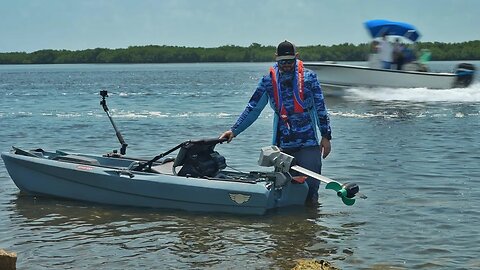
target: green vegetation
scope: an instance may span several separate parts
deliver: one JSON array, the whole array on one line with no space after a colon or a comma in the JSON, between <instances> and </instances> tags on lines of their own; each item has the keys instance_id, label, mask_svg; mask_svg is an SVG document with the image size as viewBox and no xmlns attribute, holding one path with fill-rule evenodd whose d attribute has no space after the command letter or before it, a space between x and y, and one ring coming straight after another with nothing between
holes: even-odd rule
<instances>
[{"instance_id":1,"label":"green vegetation","mask_svg":"<svg viewBox=\"0 0 480 270\"><path fill-rule=\"evenodd\" d=\"M231 45L212 48L165 46L150 45L146 46L134 46L123 49L115 49L99 48L74 51L62 50L41 50L30 53L18 52L0 53L0 64L59 64L92 63L187 63L210 62L272 62L275 46L263 46L257 43L253 43L248 47L242 47ZM366 61L369 50L369 44L362 44L356 45L348 43L326 46L321 45L313 46L298 47L301 59L305 61ZM433 61L444 60L480 60L480 40L458 43L425 42L416 44L417 51L424 48L431 50Z\"/></svg>"}]
</instances>

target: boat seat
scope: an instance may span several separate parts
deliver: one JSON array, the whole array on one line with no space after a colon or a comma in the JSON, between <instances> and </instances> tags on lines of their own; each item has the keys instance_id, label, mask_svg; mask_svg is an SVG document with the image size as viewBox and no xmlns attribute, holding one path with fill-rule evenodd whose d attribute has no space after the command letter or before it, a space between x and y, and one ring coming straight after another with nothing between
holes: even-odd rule
<instances>
[{"instance_id":1,"label":"boat seat","mask_svg":"<svg viewBox=\"0 0 480 270\"><path fill-rule=\"evenodd\" d=\"M169 161L162 164L152 166L151 169L153 171L161 174L174 175L173 164L174 166L174 161L172 160L173 161Z\"/></svg>"},{"instance_id":2,"label":"boat seat","mask_svg":"<svg viewBox=\"0 0 480 270\"><path fill-rule=\"evenodd\" d=\"M60 155L53 158L52 159L52 160L63 161L63 162L78 163L88 165L95 165L97 166L101 164L95 159L82 156L67 154L69 155Z\"/></svg>"},{"instance_id":3,"label":"boat seat","mask_svg":"<svg viewBox=\"0 0 480 270\"><path fill-rule=\"evenodd\" d=\"M41 149L32 150L26 151L16 147L12 146L12 150L13 149L15 154L17 154L27 156L43 158L44 157L43 152L45 152Z\"/></svg>"}]
</instances>

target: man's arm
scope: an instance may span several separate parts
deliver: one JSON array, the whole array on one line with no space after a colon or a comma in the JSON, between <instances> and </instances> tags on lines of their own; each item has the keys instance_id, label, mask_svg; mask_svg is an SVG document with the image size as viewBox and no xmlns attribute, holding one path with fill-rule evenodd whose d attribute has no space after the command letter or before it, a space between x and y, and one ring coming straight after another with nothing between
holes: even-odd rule
<instances>
[{"instance_id":1,"label":"man's arm","mask_svg":"<svg viewBox=\"0 0 480 270\"><path fill-rule=\"evenodd\" d=\"M309 86L313 96L314 109L316 114L318 127L320 130L321 136L329 140L331 139L331 132L330 121L323 94L315 73L310 72L306 74L308 75L307 79L309 82Z\"/></svg>"},{"instance_id":2,"label":"man's arm","mask_svg":"<svg viewBox=\"0 0 480 270\"><path fill-rule=\"evenodd\" d=\"M231 129L223 133L219 138L228 138L229 143L235 136L238 135L254 123L268 102L268 96L266 90L268 86L268 81L265 76L259 83L254 93L250 99L245 109L239 117L236 122L231 128Z\"/></svg>"},{"instance_id":3,"label":"man's arm","mask_svg":"<svg viewBox=\"0 0 480 270\"><path fill-rule=\"evenodd\" d=\"M332 137L331 136L331 132L330 121L326 107L324 97L321 88L320 84L315 73L311 72L307 72L306 77L309 87L313 96L313 100L315 112L316 121L322 137L320 141L320 147L323 154L323 158L327 157L331 151L331 145L330 141Z\"/></svg>"}]
</instances>

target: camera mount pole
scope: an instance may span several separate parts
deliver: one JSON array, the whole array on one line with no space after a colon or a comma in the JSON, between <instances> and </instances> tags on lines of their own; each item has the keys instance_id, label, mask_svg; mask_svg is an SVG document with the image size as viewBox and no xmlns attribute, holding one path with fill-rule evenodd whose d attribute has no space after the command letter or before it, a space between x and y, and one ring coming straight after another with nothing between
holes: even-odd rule
<instances>
[{"instance_id":1,"label":"camera mount pole","mask_svg":"<svg viewBox=\"0 0 480 270\"><path fill-rule=\"evenodd\" d=\"M120 153L121 155L125 155L126 153L126 149L128 145L123 138L120 132L114 122L109 112L109 110L106 103L106 99L104 98L108 97L108 93L107 90L102 90L101 89L100 94L102 97L102 101L101 99L100 104L107 115L116 133L116 135L121 145Z\"/></svg>"}]
</instances>

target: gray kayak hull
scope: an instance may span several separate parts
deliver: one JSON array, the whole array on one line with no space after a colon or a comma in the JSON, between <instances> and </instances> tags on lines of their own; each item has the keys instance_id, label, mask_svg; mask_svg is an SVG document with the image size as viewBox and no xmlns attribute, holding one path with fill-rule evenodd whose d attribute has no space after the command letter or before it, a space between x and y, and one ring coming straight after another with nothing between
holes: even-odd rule
<instances>
[{"instance_id":1,"label":"gray kayak hull","mask_svg":"<svg viewBox=\"0 0 480 270\"><path fill-rule=\"evenodd\" d=\"M12 151L1 154L8 172L16 185L20 190L32 195L51 196L96 203L126 206L160 208L207 212L215 212L262 215L271 209L296 205L303 205L308 191L308 186L304 183L288 182L279 187L272 182L267 180L258 179L243 181L239 174L239 179L211 179L187 177L155 173L129 171L127 165L134 161L90 155L84 155L90 159L98 160L100 164L86 164L56 160L46 157L39 157L19 154Z\"/></svg>"}]
</instances>

